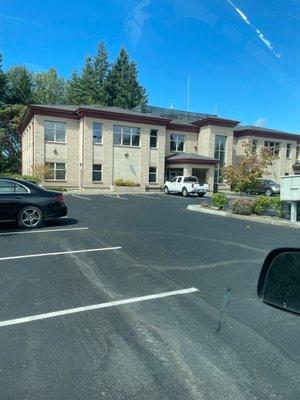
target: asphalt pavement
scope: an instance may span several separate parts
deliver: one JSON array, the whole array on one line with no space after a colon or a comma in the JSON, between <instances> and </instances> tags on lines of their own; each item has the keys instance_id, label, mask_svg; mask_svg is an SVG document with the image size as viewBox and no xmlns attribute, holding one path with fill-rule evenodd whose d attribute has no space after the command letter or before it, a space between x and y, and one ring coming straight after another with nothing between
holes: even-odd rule
<instances>
[{"instance_id":1,"label":"asphalt pavement","mask_svg":"<svg viewBox=\"0 0 300 400\"><path fill-rule=\"evenodd\" d=\"M298 317L264 305L256 297L256 284L264 257L274 247L299 246L300 234L298 230L191 212L185 206L208 200L156 194L135 195L66 195L70 216L49 223L41 229L28 232L9 225L0 225L0 344L1 352L0 381L1 385L0 400L98 399L160 399L181 400L198 399L211 400L226 399L243 400L266 399L294 400L300 398L300 326ZM220 311L226 302L225 316L220 328ZM229 288L233 295L228 301Z\"/></svg>"}]
</instances>

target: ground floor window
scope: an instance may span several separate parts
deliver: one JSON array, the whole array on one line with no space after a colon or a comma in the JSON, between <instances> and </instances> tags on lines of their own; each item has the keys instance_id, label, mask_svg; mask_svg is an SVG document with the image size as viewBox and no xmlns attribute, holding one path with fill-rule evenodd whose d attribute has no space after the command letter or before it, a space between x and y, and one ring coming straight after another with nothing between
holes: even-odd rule
<instances>
[{"instance_id":1,"label":"ground floor window","mask_svg":"<svg viewBox=\"0 0 300 400\"><path fill-rule=\"evenodd\" d=\"M156 183L157 179L156 176L157 168L155 167L149 167L149 183Z\"/></svg>"},{"instance_id":2,"label":"ground floor window","mask_svg":"<svg viewBox=\"0 0 300 400\"><path fill-rule=\"evenodd\" d=\"M102 181L102 165L100 164L93 164L92 178L93 182Z\"/></svg>"},{"instance_id":3,"label":"ground floor window","mask_svg":"<svg viewBox=\"0 0 300 400\"><path fill-rule=\"evenodd\" d=\"M166 168L165 171L165 180L171 181L174 177L179 176L183 176L183 168Z\"/></svg>"},{"instance_id":4,"label":"ground floor window","mask_svg":"<svg viewBox=\"0 0 300 400\"><path fill-rule=\"evenodd\" d=\"M48 166L49 172L47 175L46 179L51 180L65 180L66 174L66 172L65 163L46 163L47 168Z\"/></svg>"}]
</instances>

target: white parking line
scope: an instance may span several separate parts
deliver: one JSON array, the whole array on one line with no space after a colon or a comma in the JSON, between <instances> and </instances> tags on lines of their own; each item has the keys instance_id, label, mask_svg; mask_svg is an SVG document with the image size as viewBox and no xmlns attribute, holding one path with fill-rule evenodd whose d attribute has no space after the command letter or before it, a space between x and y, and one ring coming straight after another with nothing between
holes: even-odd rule
<instances>
[{"instance_id":1,"label":"white parking line","mask_svg":"<svg viewBox=\"0 0 300 400\"><path fill-rule=\"evenodd\" d=\"M27 234L46 233L54 232L69 231L74 231L87 230L90 228L86 227L78 227L76 228L71 228L53 229L36 230L28 231L16 231L6 232L0 233L0 236L5 236L21 234Z\"/></svg>"},{"instance_id":2,"label":"white parking line","mask_svg":"<svg viewBox=\"0 0 300 400\"><path fill-rule=\"evenodd\" d=\"M122 247L118 246L117 247L97 248L92 249L76 250L59 252L47 253L41 253L26 255L14 256L4 257L0 258L0 261L4 261L8 260L17 259L31 258L38 257L51 256L62 255L78 253L94 252L105 251L121 249L121 248Z\"/></svg>"},{"instance_id":3,"label":"white parking line","mask_svg":"<svg viewBox=\"0 0 300 400\"><path fill-rule=\"evenodd\" d=\"M149 195L134 194L132 195L134 196L148 198L159 200L161 200L161 198Z\"/></svg>"},{"instance_id":4,"label":"white parking line","mask_svg":"<svg viewBox=\"0 0 300 400\"><path fill-rule=\"evenodd\" d=\"M127 198L121 197L117 195L115 195L103 194L103 196L114 198L116 199L127 200Z\"/></svg>"},{"instance_id":5,"label":"white parking line","mask_svg":"<svg viewBox=\"0 0 300 400\"><path fill-rule=\"evenodd\" d=\"M38 320L47 319L64 315L71 314L79 313L81 312L99 309L117 306L127 304L146 301L161 298L178 295L192 293L200 291L196 288L192 287L193 288L184 289L156 294L132 298L104 303L97 304L68 309L57 311L41 314L20 318L3 321L0 322L0 327L21 324Z\"/></svg>"},{"instance_id":6,"label":"white parking line","mask_svg":"<svg viewBox=\"0 0 300 400\"><path fill-rule=\"evenodd\" d=\"M86 200L91 200L91 199L86 197L77 195L75 194L71 194L71 196Z\"/></svg>"}]
</instances>

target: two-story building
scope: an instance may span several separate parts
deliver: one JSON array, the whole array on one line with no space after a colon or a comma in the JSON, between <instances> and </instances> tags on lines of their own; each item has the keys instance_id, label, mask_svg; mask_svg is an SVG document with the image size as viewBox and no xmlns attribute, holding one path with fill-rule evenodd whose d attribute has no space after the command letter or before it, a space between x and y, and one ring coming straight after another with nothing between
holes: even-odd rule
<instances>
[{"instance_id":1,"label":"two-story building","mask_svg":"<svg viewBox=\"0 0 300 400\"><path fill-rule=\"evenodd\" d=\"M272 147L278 157L270 168L269 178L279 182L280 176L300 172L300 136L284 132L261 128L239 125L239 121L222 118L215 115L197 113L147 106L127 110L115 107L81 106L59 106L33 105L28 108L20 127L22 138L22 174L31 175L36 165L47 165L51 171L47 181L47 186L62 186L72 188L110 188L118 178L130 180L143 187L147 185L160 187L165 179L181 174L197 176L200 181L206 181L212 185L215 181L224 186L221 170L223 165L234 165L243 153L242 141L249 141L257 152L263 146Z\"/></svg>"}]
</instances>

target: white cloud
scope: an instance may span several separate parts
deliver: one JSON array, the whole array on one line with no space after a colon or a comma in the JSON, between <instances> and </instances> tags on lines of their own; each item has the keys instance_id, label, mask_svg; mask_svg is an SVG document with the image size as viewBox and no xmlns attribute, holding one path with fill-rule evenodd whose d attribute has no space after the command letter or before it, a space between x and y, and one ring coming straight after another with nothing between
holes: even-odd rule
<instances>
[{"instance_id":1,"label":"white cloud","mask_svg":"<svg viewBox=\"0 0 300 400\"><path fill-rule=\"evenodd\" d=\"M254 125L257 127L266 127L267 122L266 118L262 117L261 117L257 119Z\"/></svg>"},{"instance_id":2,"label":"white cloud","mask_svg":"<svg viewBox=\"0 0 300 400\"><path fill-rule=\"evenodd\" d=\"M27 19L20 17L12 15L4 14L0 14L0 18L7 19L9 20L23 23L38 26L42 26L42 23L39 22L35 20Z\"/></svg>"}]
</instances>

